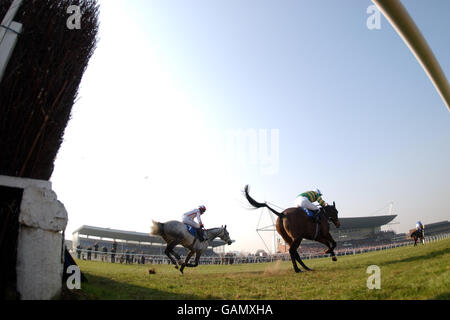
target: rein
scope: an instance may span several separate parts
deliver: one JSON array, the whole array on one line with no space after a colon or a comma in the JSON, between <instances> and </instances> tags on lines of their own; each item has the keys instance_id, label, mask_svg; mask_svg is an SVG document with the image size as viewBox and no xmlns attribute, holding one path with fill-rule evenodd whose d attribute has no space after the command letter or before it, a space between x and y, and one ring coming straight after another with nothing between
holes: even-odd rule
<instances>
[{"instance_id":1,"label":"rein","mask_svg":"<svg viewBox=\"0 0 450 320\"><path fill-rule=\"evenodd\" d=\"M219 231L215 236L210 239L207 240L210 241L216 238L220 234L224 231L223 230L222 228L214 228L209 230L219 229ZM210 232L210 231L206 230L208 232L208 236ZM209 236L207 237L209 238Z\"/></svg>"},{"instance_id":2,"label":"rein","mask_svg":"<svg viewBox=\"0 0 450 320\"><path fill-rule=\"evenodd\" d=\"M319 215L321 214L328 220L326 221L332 222L332 221L331 217L327 214L324 208L320 208Z\"/></svg>"},{"instance_id":3,"label":"rein","mask_svg":"<svg viewBox=\"0 0 450 320\"><path fill-rule=\"evenodd\" d=\"M326 218L327 221L333 223L333 221L330 216L326 213L325 209L323 207L321 208L320 209L318 214L320 218L321 214L322 215ZM315 233L313 237L313 240L317 240L316 239L318 235L319 231L318 225L319 227L319 223L316 223L315 226Z\"/></svg>"}]
</instances>

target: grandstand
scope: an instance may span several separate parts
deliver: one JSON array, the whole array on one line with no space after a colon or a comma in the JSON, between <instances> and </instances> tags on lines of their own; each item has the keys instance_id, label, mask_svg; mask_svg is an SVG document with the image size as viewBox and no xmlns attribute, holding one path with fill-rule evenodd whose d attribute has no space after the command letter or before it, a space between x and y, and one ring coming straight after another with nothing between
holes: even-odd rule
<instances>
[{"instance_id":1,"label":"grandstand","mask_svg":"<svg viewBox=\"0 0 450 320\"><path fill-rule=\"evenodd\" d=\"M381 227L388 224L394 220L398 215L384 215L382 216L354 217L355 218L340 218L339 220L341 224L340 228L336 228L331 222L330 227L330 232L334 239L338 241L353 240L361 240L371 238L385 238L390 236L385 233L381 232Z\"/></svg>"},{"instance_id":2,"label":"grandstand","mask_svg":"<svg viewBox=\"0 0 450 320\"><path fill-rule=\"evenodd\" d=\"M92 250L97 244L99 253L104 252L110 252L114 244L116 245L116 255L120 255L129 252L132 254L147 255L164 255L164 251L166 244L162 238L145 233L90 226L83 225L72 233L72 252L76 252L78 248L84 251L90 247ZM225 243L221 240L213 240L212 245L202 254L205 256L217 256L219 252L223 252ZM175 251L182 255L187 255L187 250L181 246L176 246Z\"/></svg>"},{"instance_id":3,"label":"grandstand","mask_svg":"<svg viewBox=\"0 0 450 320\"><path fill-rule=\"evenodd\" d=\"M449 233L450 231L450 222L446 220L447 221L443 221L429 224L425 224L424 227L425 233L427 236L431 235L435 235L445 233Z\"/></svg>"}]
</instances>

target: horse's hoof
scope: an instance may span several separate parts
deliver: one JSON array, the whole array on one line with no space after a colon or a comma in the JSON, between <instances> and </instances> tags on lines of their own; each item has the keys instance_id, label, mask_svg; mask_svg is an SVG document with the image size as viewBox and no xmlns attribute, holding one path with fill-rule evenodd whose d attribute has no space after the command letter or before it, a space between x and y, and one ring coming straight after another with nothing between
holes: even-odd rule
<instances>
[{"instance_id":1,"label":"horse's hoof","mask_svg":"<svg viewBox=\"0 0 450 320\"><path fill-rule=\"evenodd\" d=\"M338 258L334 257L333 256L332 261L337 261L337 259Z\"/></svg>"},{"instance_id":2,"label":"horse's hoof","mask_svg":"<svg viewBox=\"0 0 450 320\"><path fill-rule=\"evenodd\" d=\"M178 269L178 265L175 265L175 269Z\"/></svg>"},{"instance_id":3,"label":"horse's hoof","mask_svg":"<svg viewBox=\"0 0 450 320\"><path fill-rule=\"evenodd\" d=\"M299 269L296 269L295 272L297 273L301 273L303 271Z\"/></svg>"}]
</instances>

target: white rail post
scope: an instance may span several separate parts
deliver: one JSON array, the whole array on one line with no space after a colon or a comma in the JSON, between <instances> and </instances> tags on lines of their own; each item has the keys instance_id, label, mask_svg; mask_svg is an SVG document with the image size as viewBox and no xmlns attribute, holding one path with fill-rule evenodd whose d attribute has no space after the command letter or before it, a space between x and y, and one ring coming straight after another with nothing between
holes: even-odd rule
<instances>
[{"instance_id":1,"label":"white rail post","mask_svg":"<svg viewBox=\"0 0 450 320\"><path fill-rule=\"evenodd\" d=\"M22 24L12 21L18 10L23 0L14 0L2 21L0 27L0 83L4 72L11 56L17 41L18 35L22 30Z\"/></svg>"}]
</instances>

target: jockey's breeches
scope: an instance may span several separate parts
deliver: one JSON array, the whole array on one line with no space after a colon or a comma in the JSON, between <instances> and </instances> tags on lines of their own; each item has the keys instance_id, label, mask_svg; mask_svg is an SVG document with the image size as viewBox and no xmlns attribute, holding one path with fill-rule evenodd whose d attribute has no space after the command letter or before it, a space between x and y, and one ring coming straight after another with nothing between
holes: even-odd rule
<instances>
[{"instance_id":1,"label":"jockey's breeches","mask_svg":"<svg viewBox=\"0 0 450 320\"><path fill-rule=\"evenodd\" d=\"M295 201L295 205L298 207L307 208L305 209L314 210L319 210L319 208L315 205L308 199L305 197L297 197Z\"/></svg>"},{"instance_id":2,"label":"jockey's breeches","mask_svg":"<svg viewBox=\"0 0 450 320\"><path fill-rule=\"evenodd\" d=\"M194 221L188 217L184 216L183 215L183 219L182 222L191 226L198 229L199 227L200 229L200 224Z\"/></svg>"}]
</instances>

